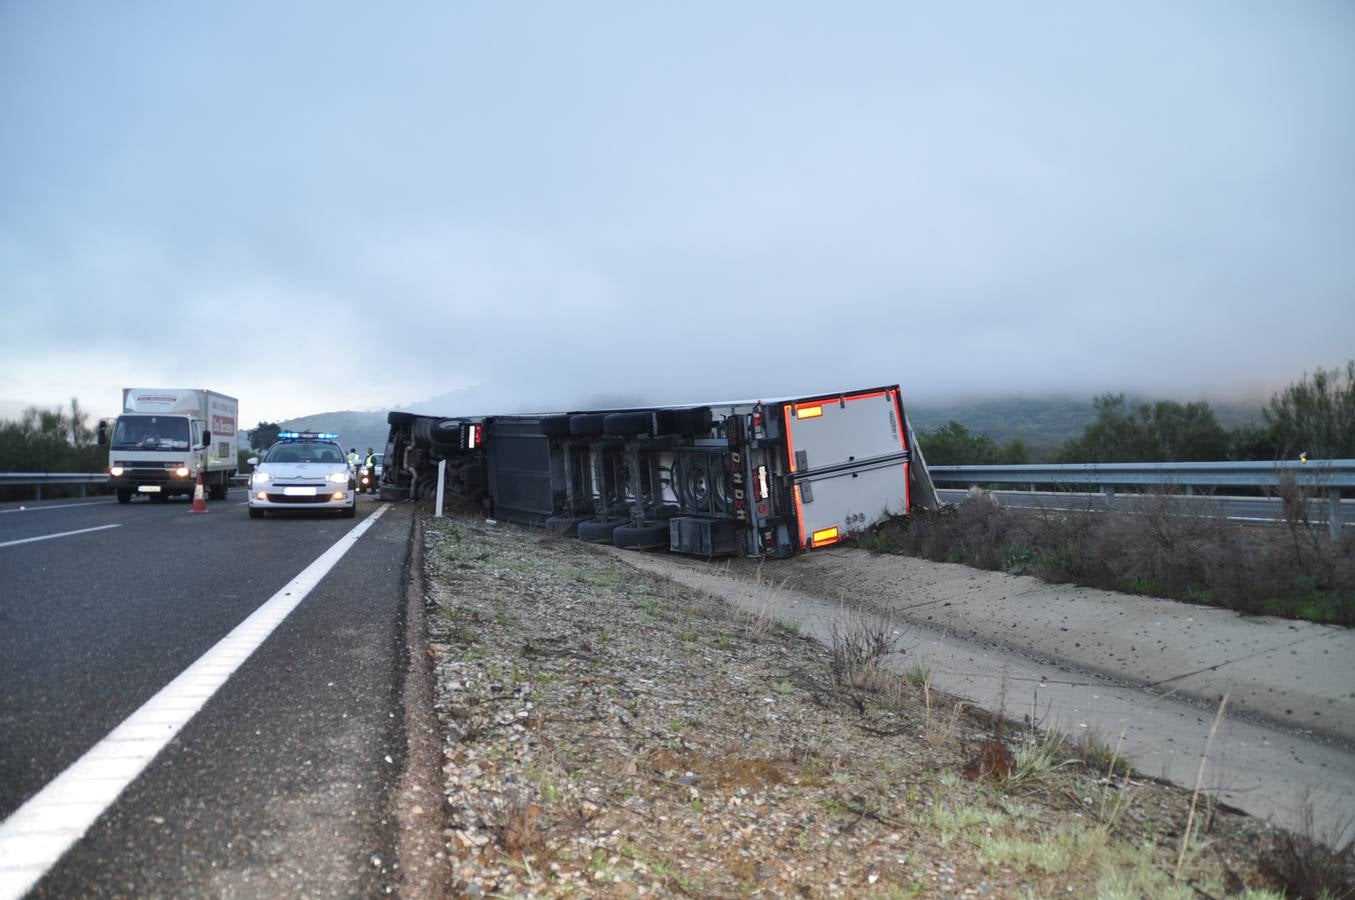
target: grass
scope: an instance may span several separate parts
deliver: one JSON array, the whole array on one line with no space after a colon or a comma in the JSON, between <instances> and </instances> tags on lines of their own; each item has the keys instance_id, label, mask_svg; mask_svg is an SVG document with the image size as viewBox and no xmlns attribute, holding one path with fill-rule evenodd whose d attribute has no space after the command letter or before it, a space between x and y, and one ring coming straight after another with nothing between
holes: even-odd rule
<instances>
[{"instance_id":1,"label":"grass","mask_svg":"<svg viewBox=\"0 0 1355 900\"><path fill-rule=\"evenodd\" d=\"M1222 607L1250 614L1271 615L1355 627L1355 530L1347 529L1337 543L1328 538L1325 525L1294 521L1286 528L1248 528L1227 521L1218 513L1168 491L1146 495L1136 509L1105 512L1090 504L1081 511L1017 510L978 500L887 520L859 539L873 553L898 553L1066 583Z\"/></svg>"}]
</instances>

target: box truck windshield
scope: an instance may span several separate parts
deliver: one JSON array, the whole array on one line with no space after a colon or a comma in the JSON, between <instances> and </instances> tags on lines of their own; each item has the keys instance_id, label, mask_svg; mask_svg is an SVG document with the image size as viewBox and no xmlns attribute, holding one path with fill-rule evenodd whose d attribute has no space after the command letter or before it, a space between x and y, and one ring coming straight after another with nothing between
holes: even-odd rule
<instances>
[{"instance_id":1,"label":"box truck windshield","mask_svg":"<svg viewBox=\"0 0 1355 900\"><path fill-rule=\"evenodd\" d=\"M123 415L118 417L111 442L111 450L180 450L189 448L189 427L187 418L180 416Z\"/></svg>"}]
</instances>

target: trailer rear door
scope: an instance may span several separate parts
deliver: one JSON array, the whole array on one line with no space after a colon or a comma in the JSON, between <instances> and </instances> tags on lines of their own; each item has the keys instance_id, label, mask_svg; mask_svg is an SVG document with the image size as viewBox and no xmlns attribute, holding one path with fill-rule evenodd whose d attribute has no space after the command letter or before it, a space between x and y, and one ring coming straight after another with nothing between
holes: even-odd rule
<instances>
[{"instance_id":1,"label":"trailer rear door","mask_svg":"<svg viewBox=\"0 0 1355 900\"><path fill-rule=\"evenodd\" d=\"M791 474L801 548L808 549L834 543L891 515L905 514L909 508L909 453L897 386L837 396L808 398L783 405L788 470Z\"/></svg>"}]
</instances>

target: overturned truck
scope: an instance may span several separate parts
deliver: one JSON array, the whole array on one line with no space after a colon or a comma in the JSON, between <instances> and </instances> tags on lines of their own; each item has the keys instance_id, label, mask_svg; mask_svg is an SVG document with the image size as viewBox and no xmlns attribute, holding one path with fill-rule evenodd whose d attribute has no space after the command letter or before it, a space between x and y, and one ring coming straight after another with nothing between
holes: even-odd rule
<instances>
[{"instance_id":1,"label":"overturned truck","mask_svg":"<svg viewBox=\"0 0 1355 900\"><path fill-rule=\"evenodd\" d=\"M936 495L895 386L804 397L530 415L499 415L445 418L392 411L380 489L383 500L419 499L443 493L482 502L493 517L550 528L586 541L707 556L740 555L782 558L840 541L885 518L936 505Z\"/></svg>"}]
</instances>

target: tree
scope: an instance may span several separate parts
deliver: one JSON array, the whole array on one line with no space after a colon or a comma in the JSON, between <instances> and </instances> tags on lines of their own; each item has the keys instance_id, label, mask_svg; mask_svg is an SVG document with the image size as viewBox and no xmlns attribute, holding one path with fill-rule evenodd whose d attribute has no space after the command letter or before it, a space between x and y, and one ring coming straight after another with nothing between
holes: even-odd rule
<instances>
[{"instance_id":1,"label":"tree","mask_svg":"<svg viewBox=\"0 0 1355 900\"><path fill-rule=\"evenodd\" d=\"M1343 369L1338 367L1329 371L1319 368L1274 395L1262 412L1273 433L1282 458L1305 453L1312 459L1335 459L1355 457L1355 360L1350 360Z\"/></svg>"},{"instance_id":2,"label":"tree","mask_svg":"<svg viewBox=\"0 0 1355 900\"><path fill-rule=\"evenodd\" d=\"M69 415L64 408L43 409L35 406L25 409L18 421L0 421L0 470L36 472L97 472L107 465L106 453L93 444L93 431L85 425L87 417L81 409L78 399L72 397Z\"/></svg>"},{"instance_id":3,"label":"tree","mask_svg":"<svg viewBox=\"0 0 1355 900\"><path fill-rule=\"evenodd\" d=\"M281 429L277 423L265 422L260 422L256 428L248 431L248 435L250 446L257 451L265 450L277 441Z\"/></svg>"},{"instance_id":4,"label":"tree","mask_svg":"<svg viewBox=\"0 0 1355 900\"><path fill-rule=\"evenodd\" d=\"M1130 409L1123 394L1113 395L1107 394L1095 399L1096 418L1085 430L1082 436L1065 443L1059 454L1060 460L1066 462L1151 462L1220 460L1227 457L1229 450L1229 435L1218 422L1208 403L1202 401L1184 404L1171 401L1159 401Z\"/></svg>"},{"instance_id":5,"label":"tree","mask_svg":"<svg viewBox=\"0 0 1355 900\"><path fill-rule=\"evenodd\" d=\"M1000 446L985 434L973 434L964 425L953 419L932 431L921 431L917 437L929 465L973 465L1020 464L1029 461L1029 451L1019 438Z\"/></svg>"}]
</instances>

